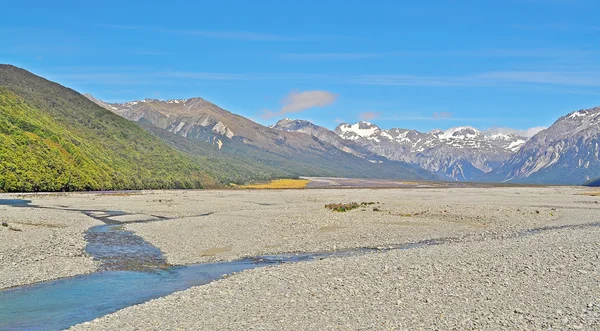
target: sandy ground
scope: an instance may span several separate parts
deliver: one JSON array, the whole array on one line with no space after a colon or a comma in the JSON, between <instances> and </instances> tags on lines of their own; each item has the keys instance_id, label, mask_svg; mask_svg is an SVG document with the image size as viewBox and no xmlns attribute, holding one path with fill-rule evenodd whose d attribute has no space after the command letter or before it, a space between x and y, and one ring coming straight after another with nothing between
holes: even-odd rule
<instances>
[{"instance_id":1,"label":"sandy ground","mask_svg":"<svg viewBox=\"0 0 600 331\"><path fill-rule=\"evenodd\" d=\"M162 250L171 264L187 264L282 252L315 251L360 247L380 247L437 238L450 238L449 243L433 247L282 266L240 273L211 285L195 288L113 314L85 326L98 329L148 328L235 329L287 329L302 328L323 329L424 328L529 329L578 327L597 328L599 288L598 281L599 228L553 230L526 237L516 235L526 229L600 221L600 198L581 195L587 188L554 187L540 188L503 188L387 189L326 189L267 191L157 191L128 194L106 194L26 195L35 204L48 207L127 211L135 215L120 216L122 222L165 217L173 219L125 226ZM92 271L94 262L82 255L84 230L98 222L77 212L0 207L4 221L60 222L61 228L20 225L30 233L0 229L0 288ZM344 213L335 213L324 208L325 203L376 202L366 207ZM32 258L36 252L45 258ZM494 301L502 302L496 310ZM532 305L516 305L522 301Z\"/></svg>"}]
</instances>

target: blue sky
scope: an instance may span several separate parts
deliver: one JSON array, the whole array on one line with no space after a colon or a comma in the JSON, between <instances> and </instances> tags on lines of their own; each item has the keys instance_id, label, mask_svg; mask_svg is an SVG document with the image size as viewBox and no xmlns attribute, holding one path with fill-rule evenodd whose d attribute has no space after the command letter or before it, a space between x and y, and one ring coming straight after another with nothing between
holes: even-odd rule
<instances>
[{"instance_id":1,"label":"blue sky","mask_svg":"<svg viewBox=\"0 0 600 331\"><path fill-rule=\"evenodd\" d=\"M480 128L504 127L522 130L550 124L560 116L578 109L600 105L600 0L412 1L138 1L108 1L90 3L82 1L12 1L2 6L4 14L0 24L0 63L10 63L106 101L118 102L147 98L165 99L202 97L226 109L265 124L271 124L281 117L302 118L333 129L339 121L350 122L367 119L385 128L400 127L426 131L464 125Z\"/></svg>"}]
</instances>

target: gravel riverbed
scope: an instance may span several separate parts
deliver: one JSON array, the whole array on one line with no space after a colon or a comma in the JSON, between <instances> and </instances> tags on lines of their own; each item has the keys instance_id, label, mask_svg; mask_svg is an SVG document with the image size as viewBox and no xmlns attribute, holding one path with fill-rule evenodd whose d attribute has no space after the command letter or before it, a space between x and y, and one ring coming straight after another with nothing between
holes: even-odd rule
<instances>
[{"instance_id":1,"label":"gravel riverbed","mask_svg":"<svg viewBox=\"0 0 600 331\"><path fill-rule=\"evenodd\" d=\"M596 330L600 328L600 227L574 230L558 230L524 237L449 244L347 258L336 258L246 271L207 285L194 288L122 310L114 314L77 326L72 330L163 330L167 329L238 330L444 330L539 330Z\"/></svg>"},{"instance_id":2,"label":"gravel riverbed","mask_svg":"<svg viewBox=\"0 0 600 331\"><path fill-rule=\"evenodd\" d=\"M102 223L78 212L55 209L120 210L129 214L113 218L161 250L171 265L237 259L242 257L290 252L314 252L357 247L377 247L445 238L443 245L264 268L243 272L205 286L196 287L117 312L74 329L465 329L597 329L600 292L598 268L600 228L592 226L549 230L526 236L518 235L529 229L568 226L600 221L600 198L586 195L590 188L556 187L507 187L503 188L350 189L191 191L166 191L25 195L34 204L56 210L0 206L2 220L21 230L0 229L0 288L95 271L98 265L84 254L86 228ZM325 203L374 202L344 214L324 209ZM19 196L1 195L5 199Z\"/></svg>"}]
</instances>

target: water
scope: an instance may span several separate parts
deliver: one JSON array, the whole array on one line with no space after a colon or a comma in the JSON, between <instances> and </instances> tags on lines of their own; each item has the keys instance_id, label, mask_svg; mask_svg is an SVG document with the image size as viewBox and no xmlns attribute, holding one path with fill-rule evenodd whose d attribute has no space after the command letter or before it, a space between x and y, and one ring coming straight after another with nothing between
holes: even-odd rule
<instances>
[{"instance_id":1,"label":"water","mask_svg":"<svg viewBox=\"0 0 600 331\"><path fill-rule=\"evenodd\" d=\"M262 266L250 260L242 260L233 262L206 264L187 267L173 267L163 270L149 271L107 271L68 278L0 291L0 330L59 330L103 316L123 308L163 296L195 286L206 284L226 274Z\"/></svg>"},{"instance_id":2,"label":"water","mask_svg":"<svg viewBox=\"0 0 600 331\"><path fill-rule=\"evenodd\" d=\"M99 270L118 270L141 271L151 271L157 269L163 269L170 266L167 262L160 250L132 232L123 229L123 225L109 224L91 227L86 233L85 238L88 243L86 247L86 252L96 260L100 262Z\"/></svg>"},{"instance_id":3,"label":"water","mask_svg":"<svg viewBox=\"0 0 600 331\"><path fill-rule=\"evenodd\" d=\"M4 205L20 207L27 206L32 202L30 200L14 199L0 199L0 205Z\"/></svg>"},{"instance_id":4,"label":"water","mask_svg":"<svg viewBox=\"0 0 600 331\"><path fill-rule=\"evenodd\" d=\"M196 264L188 266L177 266L149 271L105 271L46 282L0 291L0 330L61 330L111 313L123 308L141 303L192 287L206 284L221 278L227 274L264 266L303 261L337 255L349 255L348 251L331 253L272 255L227 262Z\"/></svg>"}]
</instances>

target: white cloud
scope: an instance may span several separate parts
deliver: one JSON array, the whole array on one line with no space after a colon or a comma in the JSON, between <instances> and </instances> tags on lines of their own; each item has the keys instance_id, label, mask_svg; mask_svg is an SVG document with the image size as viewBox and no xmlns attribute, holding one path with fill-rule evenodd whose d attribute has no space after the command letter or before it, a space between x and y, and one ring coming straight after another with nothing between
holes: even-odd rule
<instances>
[{"instance_id":1,"label":"white cloud","mask_svg":"<svg viewBox=\"0 0 600 331\"><path fill-rule=\"evenodd\" d=\"M516 129L503 127L497 128L492 128L487 131L489 132L494 132L506 134L515 134L529 138L533 136L543 130L547 129L548 128L544 126L540 126L538 127L534 127L526 129Z\"/></svg>"},{"instance_id":2,"label":"white cloud","mask_svg":"<svg viewBox=\"0 0 600 331\"><path fill-rule=\"evenodd\" d=\"M291 92L283 101L283 107L277 112L265 111L262 116L262 117L266 119L279 116L282 116L289 113L295 113L316 107L324 107L333 104L336 100L338 96L336 94L326 91L314 90L316 91Z\"/></svg>"}]
</instances>

